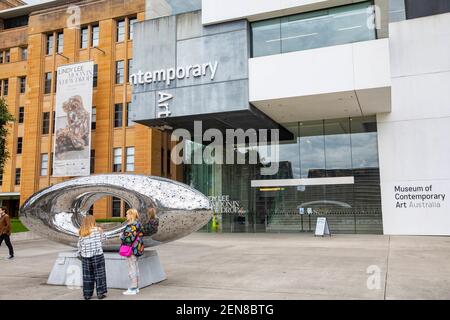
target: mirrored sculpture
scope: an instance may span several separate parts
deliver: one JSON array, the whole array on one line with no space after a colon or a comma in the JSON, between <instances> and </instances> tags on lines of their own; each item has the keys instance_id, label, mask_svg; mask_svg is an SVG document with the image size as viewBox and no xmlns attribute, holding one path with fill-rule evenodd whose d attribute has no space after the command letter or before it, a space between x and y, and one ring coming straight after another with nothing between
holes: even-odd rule
<instances>
[{"instance_id":1,"label":"mirrored sculpture","mask_svg":"<svg viewBox=\"0 0 450 320\"><path fill-rule=\"evenodd\" d=\"M151 236L144 236L144 242L146 247L154 246L181 238L199 229L207 223L212 217L212 208L208 198L194 189L184 184L164 178L138 175L105 174L79 178L53 185L34 194L24 203L20 210L20 218L24 225L32 231L42 236L61 243L76 247L78 239L78 231L84 216L88 214L90 208L98 200L107 196L117 197L125 201L129 206L138 210L140 214L140 221L144 224L148 222L147 210L152 207L156 208L159 219L158 232ZM126 223L109 230L105 230L107 240L104 246L104 250L117 250L120 244L119 237L125 227Z\"/></svg>"}]
</instances>

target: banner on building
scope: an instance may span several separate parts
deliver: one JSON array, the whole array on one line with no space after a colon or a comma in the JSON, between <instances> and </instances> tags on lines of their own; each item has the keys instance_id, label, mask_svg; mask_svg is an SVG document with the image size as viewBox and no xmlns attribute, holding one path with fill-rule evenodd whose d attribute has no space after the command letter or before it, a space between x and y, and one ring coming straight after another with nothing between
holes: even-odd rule
<instances>
[{"instance_id":1,"label":"banner on building","mask_svg":"<svg viewBox=\"0 0 450 320\"><path fill-rule=\"evenodd\" d=\"M53 176L63 177L68 176L86 176L90 174L91 125L92 108L93 80L94 65L92 61L80 63L72 64L59 67L57 71L56 109L55 120L55 132L53 170Z\"/></svg>"}]
</instances>

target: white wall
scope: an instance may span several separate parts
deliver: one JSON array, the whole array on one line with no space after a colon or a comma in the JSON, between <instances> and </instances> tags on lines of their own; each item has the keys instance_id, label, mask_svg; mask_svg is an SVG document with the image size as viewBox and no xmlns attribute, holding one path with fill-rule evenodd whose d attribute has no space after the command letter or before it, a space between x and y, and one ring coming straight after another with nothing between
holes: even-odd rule
<instances>
[{"instance_id":1,"label":"white wall","mask_svg":"<svg viewBox=\"0 0 450 320\"><path fill-rule=\"evenodd\" d=\"M250 90L250 102L265 100L301 96L383 87L389 87L391 83L389 60L389 43L387 39L381 39L327 47L267 56L250 59L249 64Z\"/></svg>"},{"instance_id":2,"label":"white wall","mask_svg":"<svg viewBox=\"0 0 450 320\"><path fill-rule=\"evenodd\" d=\"M284 122L352 116L358 116L390 111L390 97L391 74L389 63L389 44L388 39L374 40L275 55L253 58L249 62L249 96L250 102L278 122Z\"/></svg>"},{"instance_id":3,"label":"white wall","mask_svg":"<svg viewBox=\"0 0 450 320\"><path fill-rule=\"evenodd\" d=\"M390 38L392 85L392 113L378 115L378 132L384 232L388 234L432 235L450 235L450 14L440 15L404 21L390 24ZM399 186L432 186L432 190L419 193L426 194L446 194L445 201L437 201L441 207L427 208L411 208L408 200L406 208L400 207L396 208L395 192L394 187Z\"/></svg>"},{"instance_id":4,"label":"white wall","mask_svg":"<svg viewBox=\"0 0 450 320\"><path fill-rule=\"evenodd\" d=\"M336 6L358 2L364 0L276 0L202 0L202 4L203 24L210 24L217 23L245 18L249 20L256 20L269 18L274 16L288 14L319 9L326 7Z\"/></svg>"}]
</instances>

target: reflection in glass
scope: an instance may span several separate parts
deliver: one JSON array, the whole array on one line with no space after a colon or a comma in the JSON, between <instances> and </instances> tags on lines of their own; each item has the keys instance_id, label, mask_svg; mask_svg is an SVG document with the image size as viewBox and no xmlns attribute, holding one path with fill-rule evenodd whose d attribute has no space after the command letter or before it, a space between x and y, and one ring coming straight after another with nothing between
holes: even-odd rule
<instances>
[{"instance_id":1,"label":"reflection in glass","mask_svg":"<svg viewBox=\"0 0 450 320\"><path fill-rule=\"evenodd\" d=\"M328 45L327 40L328 36L327 35L328 31L327 30L328 21L330 18L326 9L321 11L311 12L282 18L281 24L282 40L282 52L288 52L297 51L326 46Z\"/></svg>"},{"instance_id":2,"label":"reflection in glass","mask_svg":"<svg viewBox=\"0 0 450 320\"><path fill-rule=\"evenodd\" d=\"M376 119L372 116L367 118L353 118L350 120L352 133L351 137L352 149L352 162L353 168L371 168L378 167L378 155L377 136Z\"/></svg>"},{"instance_id":3,"label":"reflection in glass","mask_svg":"<svg viewBox=\"0 0 450 320\"><path fill-rule=\"evenodd\" d=\"M269 176L269 175L260 177L260 179L285 179L300 178L301 174L300 173L299 144L299 130L298 123L294 123L292 124L286 124L283 126L294 135L294 139L287 141L280 141L278 145L278 156L274 155L275 151L275 148L271 149L270 146L261 146L257 147L259 161L267 167L277 161L278 166L278 170L277 174Z\"/></svg>"},{"instance_id":4,"label":"reflection in glass","mask_svg":"<svg viewBox=\"0 0 450 320\"><path fill-rule=\"evenodd\" d=\"M253 56L256 57L270 55L280 53L281 49L280 39L281 37L280 23L280 19L274 19L270 20L252 23L253 52Z\"/></svg>"},{"instance_id":5,"label":"reflection in glass","mask_svg":"<svg viewBox=\"0 0 450 320\"><path fill-rule=\"evenodd\" d=\"M346 176L351 176L351 172L348 170L352 168L351 151L350 129L349 118L333 120L324 120L325 140L326 175L329 177Z\"/></svg>"},{"instance_id":6,"label":"reflection in glass","mask_svg":"<svg viewBox=\"0 0 450 320\"><path fill-rule=\"evenodd\" d=\"M405 4L405 0L389 0L389 22L395 22L402 21L406 19Z\"/></svg>"},{"instance_id":7,"label":"reflection in glass","mask_svg":"<svg viewBox=\"0 0 450 320\"><path fill-rule=\"evenodd\" d=\"M185 165L185 182L208 196L214 197L222 206L216 210L216 220L203 229L207 231L240 232L313 232L317 217L321 216L327 218L333 233L382 233L381 201L377 146L377 129L375 116L363 118L349 118L286 124L283 125L295 135L293 140L279 143L279 158L274 157L263 150L264 146L257 147L259 163L255 164L199 164ZM332 185L300 186L251 187L251 180L334 177L344 177L354 176L355 184L344 185L340 184ZM264 166L270 165L270 161L277 161L279 166L277 174L270 176L262 176L260 169ZM194 150L202 151L204 146L190 142L183 155L193 163Z\"/></svg>"},{"instance_id":8,"label":"reflection in glass","mask_svg":"<svg viewBox=\"0 0 450 320\"><path fill-rule=\"evenodd\" d=\"M323 121L309 121L311 122L300 123L300 158L301 178L317 178L325 176L325 146Z\"/></svg>"},{"instance_id":9,"label":"reflection in glass","mask_svg":"<svg viewBox=\"0 0 450 320\"><path fill-rule=\"evenodd\" d=\"M329 31L330 37L328 37L328 46L361 41L366 41L375 39L375 27L370 28L370 18L374 13L374 9L369 2L350 5L347 7L339 7L332 10L329 23Z\"/></svg>"},{"instance_id":10,"label":"reflection in glass","mask_svg":"<svg viewBox=\"0 0 450 320\"><path fill-rule=\"evenodd\" d=\"M369 23L374 15L374 9L370 1L365 2L299 14L286 17L255 22L251 25L253 37L252 41L253 57L263 56L337 45L362 41L372 40L376 38L375 28Z\"/></svg>"}]
</instances>

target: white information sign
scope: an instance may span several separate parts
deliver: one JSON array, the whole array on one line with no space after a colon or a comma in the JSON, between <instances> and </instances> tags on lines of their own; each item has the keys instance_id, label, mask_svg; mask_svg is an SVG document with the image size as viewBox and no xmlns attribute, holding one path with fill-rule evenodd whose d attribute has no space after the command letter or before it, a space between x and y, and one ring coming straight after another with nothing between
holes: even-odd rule
<instances>
[{"instance_id":1,"label":"white information sign","mask_svg":"<svg viewBox=\"0 0 450 320\"><path fill-rule=\"evenodd\" d=\"M327 221L328 220L324 217L320 217L318 218L317 219L315 232L315 236L318 236L331 235Z\"/></svg>"}]
</instances>

